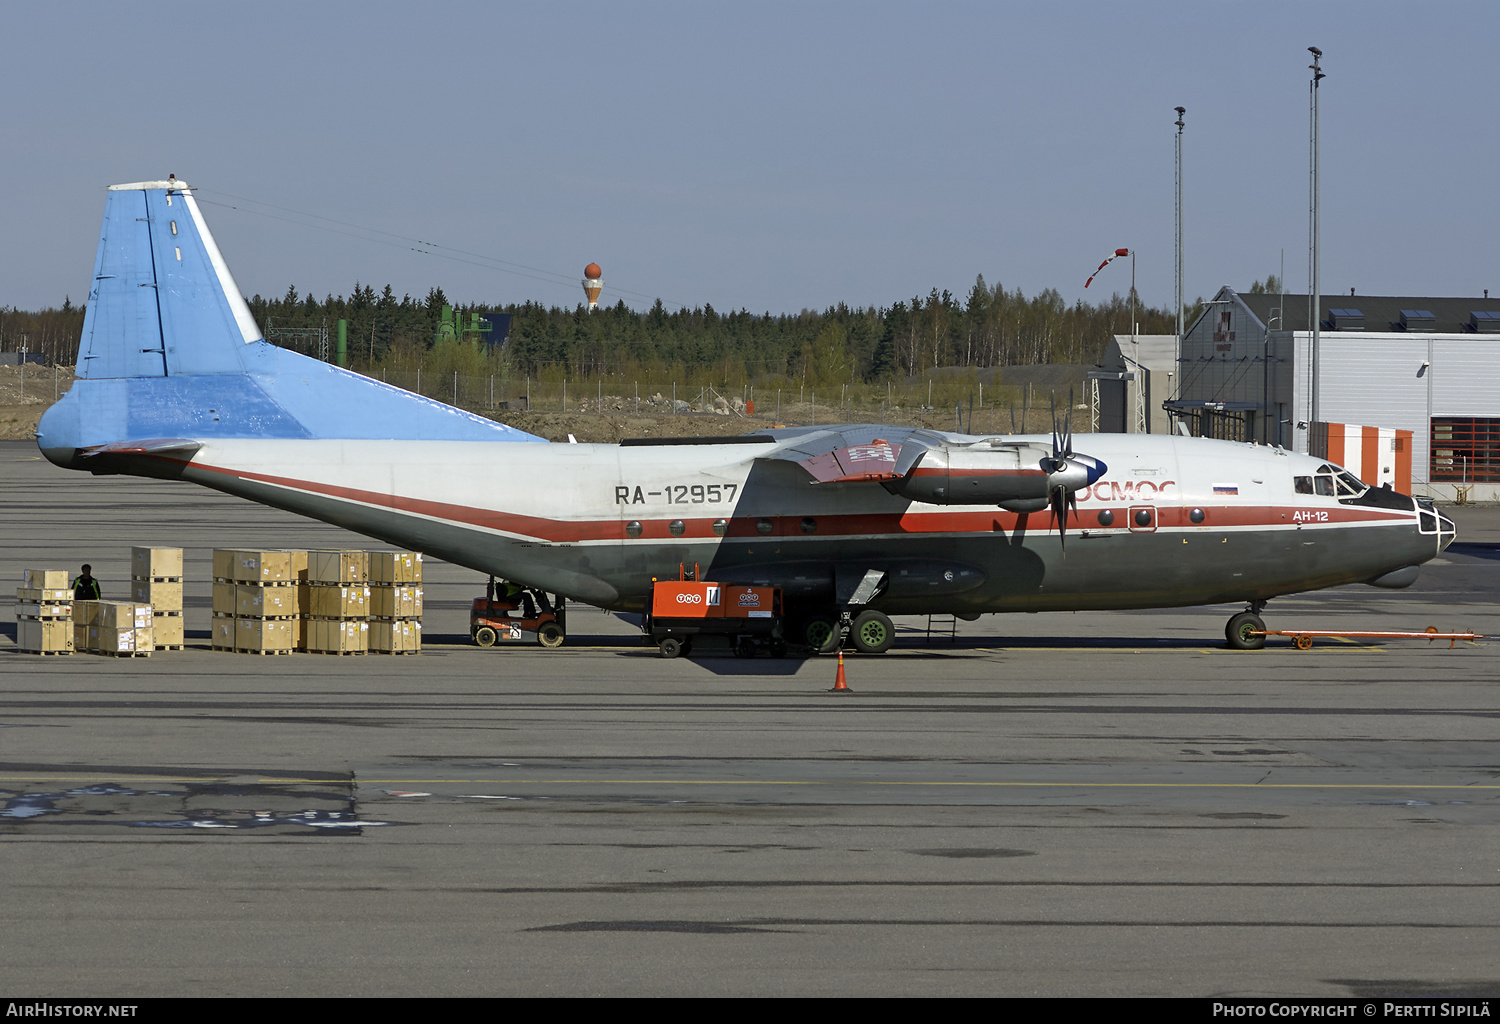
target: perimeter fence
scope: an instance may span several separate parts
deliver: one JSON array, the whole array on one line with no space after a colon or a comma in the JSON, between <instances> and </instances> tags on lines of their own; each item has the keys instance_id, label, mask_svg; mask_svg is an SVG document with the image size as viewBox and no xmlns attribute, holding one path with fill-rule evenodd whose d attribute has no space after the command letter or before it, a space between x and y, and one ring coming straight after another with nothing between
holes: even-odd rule
<instances>
[{"instance_id":1,"label":"perimeter fence","mask_svg":"<svg viewBox=\"0 0 1500 1024\"><path fill-rule=\"evenodd\" d=\"M550 413L673 417L712 415L755 419L755 426L774 424L798 426L869 422L922 426L975 433L1045 432L1051 429L1053 396L1025 386L991 385L961 377L878 384L852 383L819 388L796 384L690 385L674 381L629 380L615 375L549 381L502 375L473 375L379 369L376 379L478 414L503 419L507 413ZM1074 395L1073 430L1088 431L1087 404ZM1056 396L1059 417L1068 414L1066 396Z\"/></svg>"}]
</instances>

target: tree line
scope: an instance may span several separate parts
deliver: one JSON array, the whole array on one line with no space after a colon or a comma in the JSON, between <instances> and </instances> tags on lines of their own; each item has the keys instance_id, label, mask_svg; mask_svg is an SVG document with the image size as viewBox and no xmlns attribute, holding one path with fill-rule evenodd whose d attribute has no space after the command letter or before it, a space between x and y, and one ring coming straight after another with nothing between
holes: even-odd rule
<instances>
[{"instance_id":1,"label":"tree line","mask_svg":"<svg viewBox=\"0 0 1500 1024\"><path fill-rule=\"evenodd\" d=\"M1055 289L1046 289L1031 297L978 277L963 299L939 289L882 307L850 307L844 303L797 313L718 312L710 304L668 312L660 300L641 313L619 302L590 313L582 303L570 308L529 301L518 304L471 304L458 307L459 314L510 314L509 332L503 347L489 351L475 336L448 347L473 352L463 369L506 373L542 379L634 373L643 379L702 379L732 382L777 377L819 386L919 377L937 370L1051 363L1090 364L1099 363L1113 334L1130 334L1131 300L1117 293L1097 304L1065 302ZM348 295L315 297L292 286L279 298L250 297L247 301L259 325L274 339L282 331L328 328L331 354L336 321L347 320L350 361L357 368L417 369L443 354L435 338L442 307L451 304L439 286L420 299L356 282ZM68 301L61 308L30 312L0 308L0 349L42 351L49 362L72 363L83 324L83 309ZM1172 309L1144 306L1137 301L1135 317L1139 334L1171 333L1176 327ZM1201 299L1188 310L1189 322L1201 307Z\"/></svg>"}]
</instances>

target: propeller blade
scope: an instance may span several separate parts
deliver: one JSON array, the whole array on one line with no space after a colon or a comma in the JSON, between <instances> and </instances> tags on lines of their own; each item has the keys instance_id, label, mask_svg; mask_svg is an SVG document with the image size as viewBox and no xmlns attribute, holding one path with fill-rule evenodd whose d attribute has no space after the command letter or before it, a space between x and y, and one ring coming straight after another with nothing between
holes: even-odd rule
<instances>
[{"instance_id":1,"label":"propeller blade","mask_svg":"<svg viewBox=\"0 0 1500 1024\"><path fill-rule=\"evenodd\" d=\"M1011 403L1010 408L1011 434L1016 434L1017 432L1014 403Z\"/></svg>"},{"instance_id":2,"label":"propeller blade","mask_svg":"<svg viewBox=\"0 0 1500 1024\"><path fill-rule=\"evenodd\" d=\"M1068 406L1065 418L1064 453L1064 458L1071 457L1074 453L1072 446L1073 433L1071 423L1074 406L1074 395L1073 390L1070 386Z\"/></svg>"},{"instance_id":3,"label":"propeller blade","mask_svg":"<svg viewBox=\"0 0 1500 1024\"><path fill-rule=\"evenodd\" d=\"M1065 488L1060 487L1053 489L1050 505L1053 519L1057 526L1059 537L1060 545L1065 552L1065 539L1068 507L1073 497Z\"/></svg>"}]
</instances>

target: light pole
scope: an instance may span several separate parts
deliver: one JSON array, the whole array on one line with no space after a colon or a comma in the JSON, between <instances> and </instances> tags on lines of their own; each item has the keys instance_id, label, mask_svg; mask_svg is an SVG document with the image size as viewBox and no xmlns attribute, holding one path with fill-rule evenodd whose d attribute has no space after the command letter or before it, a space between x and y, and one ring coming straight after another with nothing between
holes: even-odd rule
<instances>
[{"instance_id":1,"label":"light pole","mask_svg":"<svg viewBox=\"0 0 1500 1024\"><path fill-rule=\"evenodd\" d=\"M1180 357L1180 349L1184 327L1183 302L1183 234L1182 211L1182 142L1185 108L1178 105L1175 109L1178 114L1176 140L1175 227L1176 235L1175 284L1176 326L1177 344Z\"/></svg>"},{"instance_id":2,"label":"light pole","mask_svg":"<svg viewBox=\"0 0 1500 1024\"><path fill-rule=\"evenodd\" d=\"M1318 47L1308 47L1314 62L1309 66L1313 73L1310 83L1310 248L1312 341L1311 360L1309 439L1320 416L1319 402L1320 310L1319 187L1319 83L1325 77L1320 68L1322 52Z\"/></svg>"}]
</instances>

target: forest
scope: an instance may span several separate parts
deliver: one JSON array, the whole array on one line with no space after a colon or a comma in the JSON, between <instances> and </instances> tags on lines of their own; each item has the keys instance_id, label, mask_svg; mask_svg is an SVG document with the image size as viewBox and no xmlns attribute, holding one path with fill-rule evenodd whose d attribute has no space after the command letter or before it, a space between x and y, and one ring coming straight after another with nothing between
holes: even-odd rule
<instances>
[{"instance_id":1,"label":"forest","mask_svg":"<svg viewBox=\"0 0 1500 1024\"><path fill-rule=\"evenodd\" d=\"M987 283L980 275L963 298L938 289L878 308L837 305L794 313L719 311L708 304L669 312L659 300L643 313L620 302L589 312L582 302L571 308L536 303L460 306L463 324L473 315L510 314L509 332L502 347L483 344L481 334L439 340L437 327L447 299L441 287L432 287L422 300L356 282L348 295L317 297L291 286L280 298L248 297L257 324L272 337L300 329L304 336L278 342L317 355L305 331L327 326L330 342L338 319L348 322L349 366L364 371L494 374L540 381L616 377L734 385L776 380L819 388L916 380L938 372L1042 364L1094 364L1100 361L1112 335L1130 333L1130 299L1117 293L1095 305L1080 300L1069 306L1055 289L1045 289L1032 296ZM0 307L0 350L40 352L47 363L72 364L86 311L67 297L62 306L33 312ZM1171 333L1176 327L1171 308L1136 306L1137 331L1143 334ZM1186 310L1189 324L1203 304L1201 298Z\"/></svg>"}]
</instances>

